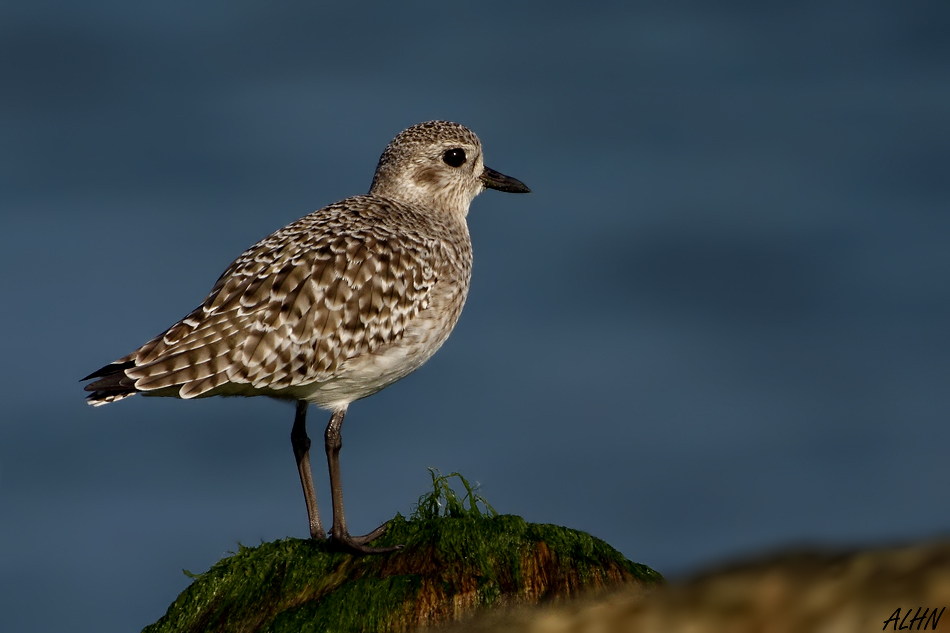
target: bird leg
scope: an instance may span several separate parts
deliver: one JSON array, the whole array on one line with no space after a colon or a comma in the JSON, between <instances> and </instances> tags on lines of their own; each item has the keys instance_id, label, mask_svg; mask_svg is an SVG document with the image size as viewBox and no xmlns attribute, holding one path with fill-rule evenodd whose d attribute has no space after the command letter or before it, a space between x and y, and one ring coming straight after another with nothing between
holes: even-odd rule
<instances>
[{"instance_id":1,"label":"bird leg","mask_svg":"<svg viewBox=\"0 0 950 633\"><path fill-rule=\"evenodd\" d=\"M343 506L342 484L340 478L339 453L342 446L341 427L346 410L344 409L333 413L325 433L325 441L332 497L333 523L330 531L331 541L337 548L354 553L369 554L390 552L402 548L402 545L387 547L370 547L365 545L384 533L387 527L385 523L364 536L352 537L347 531Z\"/></svg>"},{"instance_id":2,"label":"bird leg","mask_svg":"<svg viewBox=\"0 0 950 633\"><path fill-rule=\"evenodd\" d=\"M309 518L310 534L312 539L326 540L327 537L322 525L318 510L309 457L309 449L311 445L311 441L306 432L306 414L309 402L302 400L297 402L295 421L291 435L293 449L304 494Z\"/></svg>"}]
</instances>

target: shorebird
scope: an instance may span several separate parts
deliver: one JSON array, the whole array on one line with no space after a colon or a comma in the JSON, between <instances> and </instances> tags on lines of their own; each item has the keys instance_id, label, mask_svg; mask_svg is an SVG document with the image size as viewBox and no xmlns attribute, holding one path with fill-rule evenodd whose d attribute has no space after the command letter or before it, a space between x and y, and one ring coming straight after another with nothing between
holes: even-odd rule
<instances>
[{"instance_id":1,"label":"shorebird","mask_svg":"<svg viewBox=\"0 0 950 633\"><path fill-rule=\"evenodd\" d=\"M249 248L224 271L200 307L136 350L87 376L88 403L99 406L136 394L187 399L214 396L263 396L297 402L291 441L307 506L311 539L329 539L334 547L356 553L377 553L395 550L367 545L385 531L386 524L363 536L351 536L346 528L339 463L342 423L350 403L375 393L416 370L430 358L448 338L459 317L468 292L473 255L466 220L471 201L486 188L513 193L529 193L524 183L484 166L480 139L466 127L441 120L414 125L397 135L381 155L369 194L351 197L314 212L281 229ZM332 412L325 434L333 517L329 537L322 526L311 473L306 418L309 403Z\"/></svg>"}]
</instances>

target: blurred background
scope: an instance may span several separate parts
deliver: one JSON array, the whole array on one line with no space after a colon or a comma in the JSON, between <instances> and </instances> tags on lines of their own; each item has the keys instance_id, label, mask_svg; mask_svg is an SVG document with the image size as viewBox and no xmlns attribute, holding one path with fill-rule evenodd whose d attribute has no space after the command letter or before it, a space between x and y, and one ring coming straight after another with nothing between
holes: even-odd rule
<instances>
[{"instance_id":1,"label":"blurred background","mask_svg":"<svg viewBox=\"0 0 950 633\"><path fill-rule=\"evenodd\" d=\"M875 1L602 3L545 2L280 4L257 2L38 2L0 3L0 263L4 276L0 331L5 399L0 420L0 630L132 632L159 618L189 581L181 569L201 572L239 545L307 534L306 513L290 445L293 406L263 399L189 401L136 398L97 409L86 406L79 378L134 349L197 306L225 267L250 244L312 210L368 189L379 154L399 130L438 117L465 123L481 136L489 165L530 185L530 197L483 193L469 213L476 265L468 305L452 338L426 366L402 382L351 407L344 427L343 472L350 529L360 534L411 506L429 485L428 466L463 472L499 511L588 531L671 578L734 557L805 543L858 547L946 534L950 528L950 335L950 11L945 3ZM324 459L318 449L313 460L321 507L330 514ZM310 433L319 443L328 415L311 408Z\"/></svg>"}]
</instances>

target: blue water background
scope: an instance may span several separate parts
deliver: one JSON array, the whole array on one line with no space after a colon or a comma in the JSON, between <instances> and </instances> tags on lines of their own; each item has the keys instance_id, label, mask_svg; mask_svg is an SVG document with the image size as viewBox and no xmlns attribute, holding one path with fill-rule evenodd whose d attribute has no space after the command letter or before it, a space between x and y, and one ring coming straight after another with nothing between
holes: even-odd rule
<instances>
[{"instance_id":1,"label":"blue water background","mask_svg":"<svg viewBox=\"0 0 950 633\"><path fill-rule=\"evenodd\" d=\"M672 578L727 558L804 543L857 547L948 534L950 519L950 15L947 3L883 1L599 3L536 2L396 3L126 2L93 0L0 4L0 385L0 631L134 631L157 619L189 581L180 570L202 571L240 544L307 534L305 510L289 443L293 407L263 399L191 401L136 398L95 410L85 405L78 378L135 348L195 307L231 260L259 238L322 205L367 190L380 152L400 129L433 117L461 121L481 135L489 166L527 182L531 196L484 193L469 213L476 262L469 302L453 337L426 366L401 383L351 407L344 429L343 467L349 524L357 534L411 507L428 485L427 465L465 473L499 511L588 531ZM314 459L321 505L330 512L320 451ZM326 415L311 410L311 435L319 444Z\"/></svg>"}]
</instances>

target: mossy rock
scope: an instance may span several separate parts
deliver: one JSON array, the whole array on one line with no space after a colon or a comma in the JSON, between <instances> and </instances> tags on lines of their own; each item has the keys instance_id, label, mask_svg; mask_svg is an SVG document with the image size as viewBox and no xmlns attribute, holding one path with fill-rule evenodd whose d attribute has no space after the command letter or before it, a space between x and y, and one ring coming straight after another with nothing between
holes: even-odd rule
<instances>
[{"instance_id":1,"label":"mossy rock","mask_svg":"<svg viewBox=\"0 0 950 633\"><path fill-rule=\"evenodd\" d=\"M484 607L515 604L527 604L574 595L581 591L626 583L657 584L663 578L649 567L631 562L604 542L585 533L551 525L531 524L516 516L481 513L474 502L479 500L465 481L471 508L465 510L460 503L436 503L424 496L410 521L397 514L374 546L405 544L404 549L388 554L361 556L331 551L323 541L289 539L243 548L196 578L171 606L164 617L144 630L149 633L170 632L229 631L278 633L383 631L403 631L459 619Z\"/></svg>"}]
</instances>

